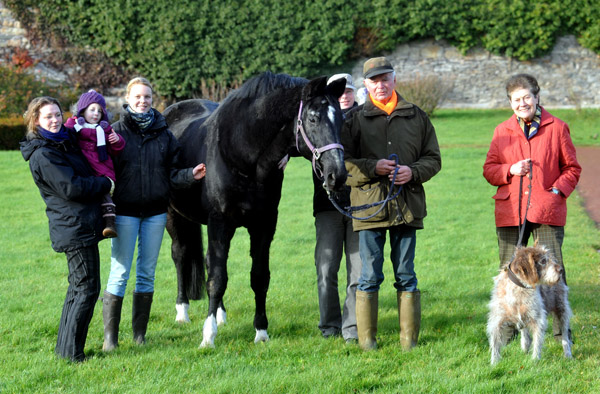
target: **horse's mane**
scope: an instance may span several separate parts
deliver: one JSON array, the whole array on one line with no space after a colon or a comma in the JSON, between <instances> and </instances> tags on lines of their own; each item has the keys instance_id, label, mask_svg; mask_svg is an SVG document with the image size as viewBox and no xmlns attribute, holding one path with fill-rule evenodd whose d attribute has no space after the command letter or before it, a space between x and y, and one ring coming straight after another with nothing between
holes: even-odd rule
<instances>
[{"instance_id":1,"label":"horse's mane","mask_svg":"<svg viewBox=\"0 0 600 394\"><path fill-rule=\"evenodd\" d=\"M231 92L224 101L223 104L231 100L249 98L257 98L265 95L276 89L283 88L285 89L303 85L305 85L309 80L299 77L293 77L286 74L274 74L268 71L266 71L250 79L239 88Z\"/></svg>"}]
</instances>

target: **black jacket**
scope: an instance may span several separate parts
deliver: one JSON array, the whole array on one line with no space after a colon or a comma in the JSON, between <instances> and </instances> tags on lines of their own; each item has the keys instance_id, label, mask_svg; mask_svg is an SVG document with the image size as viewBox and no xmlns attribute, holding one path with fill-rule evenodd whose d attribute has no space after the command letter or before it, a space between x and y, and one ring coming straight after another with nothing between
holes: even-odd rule
<instances>
[{"instance_id":1,"label":"black jacket","mask_svg":"<svg viewBox=\"0 0 600 394\"><path fill-rule=\"evenodd\" d=\"M81 152L74 135L71 132L71 139L59 143L30 134L27 139L20 141L20 150L25 160L29 162L30 169L34 180L46 205L46 213L49 220L50 237L53 249L58 252L65 252L75 250L98 243L102 238L103 223L100 207L102 196L110 191L111 183L107 178L94 176L91 168Z\"/></svg>"},{"instance_id":2,"label":"black jacket","mask_svg":"<svg viewBox=\"0 0 600 394\"><path fill-rule=\"evenodd\" d=\"M188 187L195 182L191 168L180 168L178 163L179 147L177 140L168 128L165 118L157 111L153 109L155 117L154 123L147 129L143 133L124 107L120 120L112 125L114 131L121 135L127 143L123 151L113 159L116 177L116 186L113 198L118 215L141 217L147 217L165 213L168 206L170 189Z\"/></svg>"}]
</instances>

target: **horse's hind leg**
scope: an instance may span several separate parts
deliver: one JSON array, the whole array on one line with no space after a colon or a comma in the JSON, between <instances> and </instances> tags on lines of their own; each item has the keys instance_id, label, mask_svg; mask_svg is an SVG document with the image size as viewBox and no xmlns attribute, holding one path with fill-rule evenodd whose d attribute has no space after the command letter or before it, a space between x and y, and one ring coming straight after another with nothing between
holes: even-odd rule
<instances>
[{"instance_id":1,"label":"horse's hind leg","mask_svg":"<svg viewBox=\"0 0 600 394\"><path fill-rule=\"evenodd\" d=\"M189 221L178 214L169 207L167 223L167 229L172 239L172 258L175 264L177 273L177 290L176 311L177 309L176 321L180 323L190 322L188 313L189 305L189 299L196 300L200 299L204 294L204 284L205 280L203 251L201 225L197 223Z\"/></svg>"},{"instance_id":2,"label":"horse's hind leg","mask_svg":"<svg viewBox=\"0 0 600 394\"><path fill-rule=\"evenodd\" d=\"M216 337L219 314L224 319L225 313L223 303L223 298L226 288L228 280L227 269L227 261L229 250L231 240L235 232L235 227L226 223L223 219L211 216L208 222L208 238L207 269L208 273L207 288L209 298L208 315L203 327L203 339L200 347L214 347L214 341Z\"/></svg>"},{"instance_id":3,"label":"horse's hind leg","mask_svg":"<svg viewBox=\"0 0 600 394\"><path fill-rule=\"evenodd\" d=\"M251 280L251 287L255 294L255 308L254 327L256 331L255 343L268 341L269 337L267 332L268 326L268 321L266 313L266 301L270 280L269 257L269 252L275 229L275 223L270 223L272 225L255 227L249 230L251 241L251 255L252 259Z\"/></svg>"}]
</instances>

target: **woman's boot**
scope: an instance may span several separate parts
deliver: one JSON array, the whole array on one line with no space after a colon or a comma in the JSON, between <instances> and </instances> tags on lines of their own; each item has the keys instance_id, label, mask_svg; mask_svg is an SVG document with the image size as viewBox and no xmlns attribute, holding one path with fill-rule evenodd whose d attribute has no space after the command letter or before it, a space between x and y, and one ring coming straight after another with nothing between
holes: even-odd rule
<instances>
[{"instance_id":1,"label":"woman's boot","mask_svg":"<svg viewBox=\"0 0 600 394\"><path fill-rule=\"evenodd\" d=\"M420 329L421 315L420 290L413 292L398 292L397 294L400 329L400 340L403 350L409 350L416 346L417 344Z\"/></svg>"},{"instance_id":2,"label":"woman's boot","mask_svg":"<svg viewBox=\"0 0 600 394\"><path fill-rule=\"evenodd\" d=\"M140 345L145 343L145 336L147 329L153 296L153 292L147 293L138 293L134 291L133 294L132 321L133 337L135 342Z\"/></svg>"},{"instance_id":3,"label":"woman's boot","mask_svg":"<svg viewBox=\"0 0 600 394\"><path fill-rule=\"evenodd\" d=\"M357 329L359 345L363 350L373 350L377 348L376 338L377 330L378 306L378 292L365 292L358 290L356 292L356 311Z\"/></svg>"},{"instance_id":4,"label":"woman's boot","mask_svg":"<svg viewBox=\"0 0 600 394\"><path fill-rule=\"evenodd\" d=\"M123 298L112 294L106 291L105 290L103 297L103 312L104 336L103 351L109 352L118 346L118 336L121 313Z\"/></svg>"}]
</instances>

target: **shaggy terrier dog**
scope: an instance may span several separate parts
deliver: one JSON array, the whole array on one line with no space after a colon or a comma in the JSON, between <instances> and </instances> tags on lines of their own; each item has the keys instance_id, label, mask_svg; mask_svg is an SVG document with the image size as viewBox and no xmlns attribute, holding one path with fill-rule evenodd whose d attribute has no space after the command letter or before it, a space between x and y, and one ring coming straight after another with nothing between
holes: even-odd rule
<instances>
[{"instance_id":1,"label":"shaggy terrier dog","mask_svg":"<svg viewBox=\"0 0 600 394\"><path fill-rule=\"evenodd\" d=\"M568 288L562 279L562 268L554 259L545 247L537 246L517 248L512 261L505 265L494 279L495 283L489 307L490 311L488 318L487 331L491 353L491 364L497 363L500 359L500 349L506 345L517 328L521 334L521 347L524 352L528 352L533 341L532 359L540 359L547 323L547 313L552 312L554 319L558 319L563 334L561 340L565 357L572 358L571 347L570 329L570 319L572 314L568 300Z\"/></svg>"}]
</instances>

